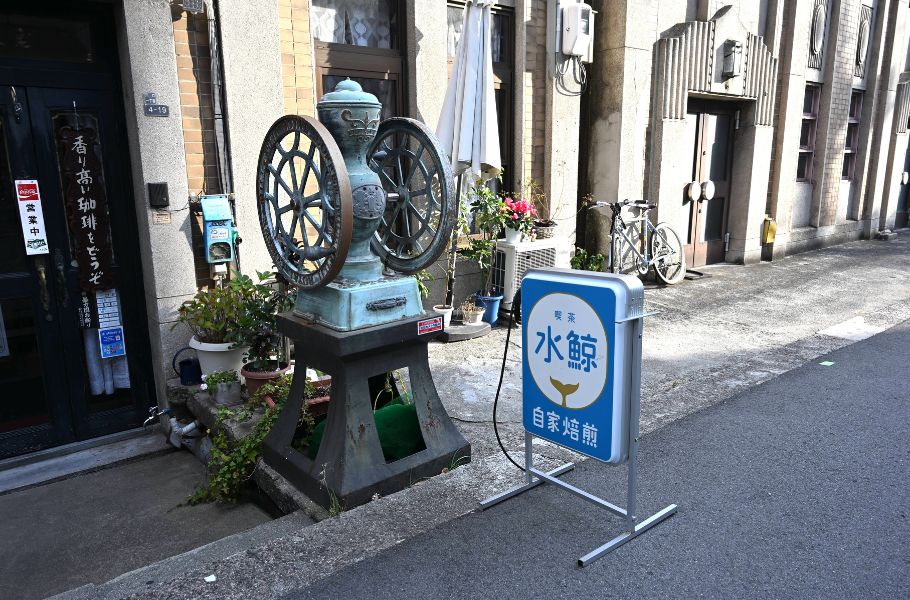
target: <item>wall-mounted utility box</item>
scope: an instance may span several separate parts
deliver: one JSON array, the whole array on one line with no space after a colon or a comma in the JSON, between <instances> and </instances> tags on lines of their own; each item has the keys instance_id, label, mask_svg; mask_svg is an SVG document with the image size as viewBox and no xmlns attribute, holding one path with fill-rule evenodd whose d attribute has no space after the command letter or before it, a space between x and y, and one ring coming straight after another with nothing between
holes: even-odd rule
<instances>
[{"instance_id":1,"label":"wall-mounted utility box","mask_svg":"<svg viewBox=\"0 0 910 600\"><path fill-rule=\"evenodd\" d=\"M229 262L234 259L233 245L235 226L228 196L224 195L211 195L207 196L200 196L199 200L202 208L204 225L204 246L207 262L213 264Z\"/></svg>"}]
</instances>

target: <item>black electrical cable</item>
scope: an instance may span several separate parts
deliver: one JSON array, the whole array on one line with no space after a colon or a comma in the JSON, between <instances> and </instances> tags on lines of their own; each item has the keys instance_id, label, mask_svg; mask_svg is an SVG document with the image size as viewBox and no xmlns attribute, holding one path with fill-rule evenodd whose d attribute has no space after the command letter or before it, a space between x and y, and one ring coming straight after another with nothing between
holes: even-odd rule
<instances>
[{"instance_id":1,"label":"black electrical cable","mask_svg":"<svg viewBox=\"0 0 910 600\"><path fill-rule=\"evenodd\" d=\"M509 313L509 320L499 379L493 406L493 426L498 445L503 453L509 461L519 469L524 471L525 467L521 465L512 458L507 451L501 439L498 429L497 418L496 419L499 397L504 377L512 327L516 313L520 314L521 300L521 288L519 287L513 299L512 307Z\"/></svg>"}]
</instances>

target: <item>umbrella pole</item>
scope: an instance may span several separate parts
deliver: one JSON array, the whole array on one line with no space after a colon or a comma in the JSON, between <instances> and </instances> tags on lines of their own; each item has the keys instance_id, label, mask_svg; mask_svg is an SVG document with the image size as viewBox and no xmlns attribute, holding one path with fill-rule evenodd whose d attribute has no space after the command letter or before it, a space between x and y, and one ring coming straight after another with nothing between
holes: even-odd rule
<instances>
[{"instance_id":1,"label":"umbrella pole","mask_svg":"<svg viewBox=\"0 0 910 600\"><path fill-rule=\"evenodd\" d=\"M453 306L454 294L455 273L459 227L458 225L460 216L462 181L463 183L464 172L457 177L456 194L456 203L455 216L456 224L453 231L449 256L448 267L447 288L445 300L445 305Z\"/></svg>"}]
</instances>

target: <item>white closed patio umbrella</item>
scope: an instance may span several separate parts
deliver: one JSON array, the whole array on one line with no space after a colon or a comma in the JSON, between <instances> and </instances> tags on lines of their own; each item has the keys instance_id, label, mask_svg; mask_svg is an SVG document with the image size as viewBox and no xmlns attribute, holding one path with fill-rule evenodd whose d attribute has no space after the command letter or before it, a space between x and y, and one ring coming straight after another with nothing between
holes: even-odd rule
<instances>
[{"instance_id":1,"label":"white closed patio umbrella","mask_svg":"<svg viewBox=\"0 0 910 600\"><path fill-rule=\"evenodd\" d=\"M470 183L479 178L484 180L497 176L502 169L494 90L491 41L493 0L468 0L464 11L462 32L456 50L453 67L436 133L443 147L449 152L455 174L458 175L457 194L460 209L461 192L465 175L470 174ZM453 234L446 299L446 305L452 305L454 290L454 266L458 231Z\"/></svg>"}]
</instances>

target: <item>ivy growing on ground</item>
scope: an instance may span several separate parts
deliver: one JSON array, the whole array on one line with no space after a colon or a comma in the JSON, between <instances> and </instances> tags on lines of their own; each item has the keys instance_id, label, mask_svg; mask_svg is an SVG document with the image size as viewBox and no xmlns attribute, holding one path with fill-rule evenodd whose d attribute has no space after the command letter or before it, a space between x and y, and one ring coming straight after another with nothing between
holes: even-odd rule
<instances>
[{"instance_id":1,"label":"ivy growing on ground","mask_svg":"<svg viewBox=\"0 0 910 600\"><path fill-rule=\"evenodd\" d=\"M224 423L227 419L242 421L250 419L251 410L245 407L237 411L226 409L219 410L217 421L213 429L211 454L208 466L209 478L206 485L198 490L188 498L187 502L191 505L209 502L232 502L237 499L244 485L252 476L261 453L263 440L277 420L279 414L287 399L290 384L289 380L277 382L271 387L271 391L281 391L282 395L272 396L276 406L265 408L263 415L255 424L249 434L233 442L227 436ZM304 403L298 423L306 431L311 431L314 423Z\"/></svg>"}]
</instances>

